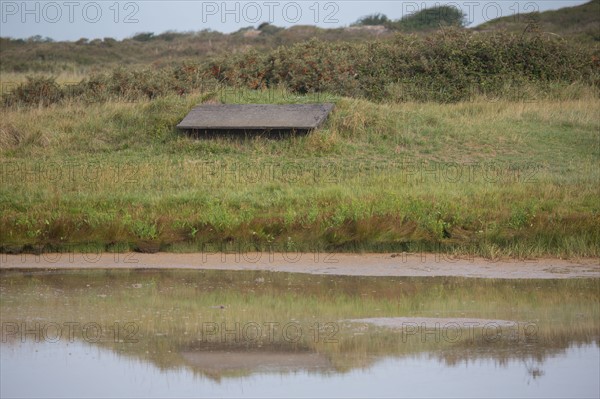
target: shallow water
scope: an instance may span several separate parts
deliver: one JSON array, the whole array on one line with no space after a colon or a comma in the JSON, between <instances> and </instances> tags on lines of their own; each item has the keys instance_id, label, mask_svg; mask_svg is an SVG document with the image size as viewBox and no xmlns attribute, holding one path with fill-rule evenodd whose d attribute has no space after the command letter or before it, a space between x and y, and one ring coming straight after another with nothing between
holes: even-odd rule
<instances>
[{"instance_id":1,"label":"shallow water","mask_svg":"<svg viewBox=\"0 0 600 399\"><path fill-rule=\"evenodd\" d=\"M540 377L531 377L527 362L514 360L500 367L489 359L449 366L427 354L422 354L408 358L386 358L378 360L373 366L344 373L312 373L305 371L283 375L276 372L266 372L219 381L197 375L187 369L163 370L151 364L121 356L111 351L79 343L67 346L43 344L4 348L1 359L2 397L169 397L220 397L224 396L275 397L297 396L326 397L530 397L598 397L599 388L598 378L600 374L599 347L595 344L569 348L563 353L547 359L540 366L544 374Z\"/></svg>"},{"instance_id":2,"label":"shallow water","mask_svg":"<svg viewBox=\"0 0 600 399\"><path fill-rule=\"evenodd\" d=\"M3 336L0 346L0 393L2 397L108 397L112 396L195 397L249 396L256 397L315 396L324 397L508 397L600 397L600 336L599 281L592 279L569 280L484 280L453 278L404 278L317 276L259 272L194 271L5 271L0 274L0 315Z\"/></svg>"}]
</instances>

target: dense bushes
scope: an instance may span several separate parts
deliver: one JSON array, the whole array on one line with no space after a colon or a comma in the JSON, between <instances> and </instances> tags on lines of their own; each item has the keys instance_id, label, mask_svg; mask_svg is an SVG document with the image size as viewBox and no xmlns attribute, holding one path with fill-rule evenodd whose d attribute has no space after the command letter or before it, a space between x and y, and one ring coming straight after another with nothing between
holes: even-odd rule
<instances>
[{"instance_id":1,"label":"dense bushes","mask_svg":"<svg viewBox=\"0 0 600 399\"><path fill-rule=\"evenodd\" d=\"M22 84L18 86L4 98L5 105L9 105L15 103L22 104L47 105L58 102L65 97L64 89L56 83L54 78L46 77L32 78L34 77L28 77L26 83Z\"/></svg>"},{"instance_id":2,"label":"dense bushes","mask_svg":"<svg viewBox=\"0 0 600 399\"><path fill-rule=\"evenodd\" d=\"M367 26L382 25L386 25L392 22L386 15L379 13L372 14L362 17L353 24L353 26Z\"/></svg>"},{"instance_id":3,"label":"dense bushes","mask_svg":"<svg viewBox=\"0 0 600 399\"><path fill-rule=\"evenodd\" d=\"M215 87L217 82L209 82L205 76L207 72L198 65L184 64L177 67L137 70L117 69L110 73L100 73L94 74L78 83L73 85L58 85L53 78L40 77L36 78L31 78L3 97L3 106L36 105L46 105L64 100L73 100L87 102L101 102L113 100L135 101L141 99L152 99L169 94L176 93L182 95L208 86Z\"/></svg>"},{"instance_id":4,"label":"dense bushes","mask_svg":"<svg viewBox=\"0 0 600 399\"><path fill-rule=\"evenodd\" d=\"M262 54L252 50L236 55L218 57L207 63L199 64L189 63L174 67L130 71L119 69L110 74L94 75L74 86L62 89L50 79L30 80L5 97L3 104L47 104L60 101L64 98L99 101L116 97L129 99L142 98L153 98L169 93L184 94L202 87L207 81L216 81L229 86L256 89L284 86L294 93L329 92L346 96L363 97L375 100L455 102L468 99L470 95L483 93L502 97L507 85L518 86L524 84L542 85L555 82L568 84L578 82L600 86L599 67L588 50L578 48L563 40L536 33L517 35L502 33L473 33L458 29L446 29L427 36L404 35L399 34L392 39L357 43L334 43L312 40Z\"/></svg>"},{"instance_id":5,"label":"dense bushes","mask_svg":"<svg viewBox=\"0 0 600 399\"><path fill-rule=\"evenodd\" d=\"M128 100L135 100L141 98L146 98L151 99L175 92L182 94L188 91L186 88L188 83L184 77L177 74L180 69L172 70L164 67L164 69L144 70L130 70L118 69L109 74L96 74L72 87L70 94L74 97L93 102L98 101L103 101L113 98L118 98Z\"/></svg>"},{"instance_id":6,"label":"dense bushes","mask_svg":"<svg viewBox=\"0 0 600 399\"><path fill-rule=\"evenodd\" d=\"M448 26L462 27L466 25L466 16L459 8L452 6L439 6L424 9L406 16L399 20L395 21L391 21L386 25L391 29L400 30L406 32L415 32L436 30L441 27Z\"/></svg>"},{"instance_id":7,"label":"dense bushes","mask_svg":"<svg viewBox=\"0 0 600 399\"><path fill-rule=\"evenodd\" d=\"M391 20L385 14L377 13L365 16L356 21L352 26L365 26L380 25L392 30L396 30L406 32L425 32L439 29L441 27L462 27L466 26L466 15L458 8L454 6L434 6L436 7L425 8L405 16L397 20Z\"/></svg>"},{"instance_id":8,"label":"dense bushes","mask_svg":"<svg viewBox=\"0 0 600 399\"><path fill-rule=\"evenodd\" d=\"M313 26L298 25L285 29L272 25L263 23L258 27L262 34L256 37L243 37L244 28L230 34L206 30L195 32L165 32L161 34L142 33L130 38L119 40L110 38L90 40L83 38L74 42L61 42L30 41L0 37L0 72L30 72L49 73L76 72L94 70L105 70L121 66L135 67L154 66L172 66L185 61L198 60L204 61L209 57L221 54L225 55L242 51L250 46L258 51L267 52L281 45L291 45L315 37L325 41L363 41L372 39L375 35L363 30L349 31L343 28L324 29Z\"/></svg>"},{"instance_id":9,"label":"dense bushes","mask_svg":"<svg viewBox=\"0 0 600 399\"><path fill-rule=\"evenodd\" d=\"M293 91L301 93L326 91L349 96L361 96L378 100L389 98L394 95L396 100L438 101L447 102L464 100L474 92L501 93L506 82L530 82L534 83L557 82L572 83L578 81L598 84L598 67L594 65L591 54L562 40L537 34L515 35L498 33L488 34L474 34L463 30L449 29L425 37L399 34L392 40L357 43L329 43L313 40L273 51L264 57L252 52L242 54L236 57L221 58L213 61L209 69L214 77L231 85L243 85L254 89L274 86L283 84ZM398 96L398 85L402 94Z\"/></svg>"},{"instance_id":10,"label":"dense bushes","mask_svg":"<svg viewBox=\"0 0 600 399\"><path fill-rule=\"evenodd\" d=\"M365 16L356 21L352 26L364 26L381 25L391 30L396 30L406 32L422 32L435 30L441 27L448 27L453 26L458 27L462 27L466 26L466 15L459 8L452 6L434 6L436 7L425 8L416 12L409 14L398 20L391 20L385 14L378 13Z\"/></svg>"}]
</instances>

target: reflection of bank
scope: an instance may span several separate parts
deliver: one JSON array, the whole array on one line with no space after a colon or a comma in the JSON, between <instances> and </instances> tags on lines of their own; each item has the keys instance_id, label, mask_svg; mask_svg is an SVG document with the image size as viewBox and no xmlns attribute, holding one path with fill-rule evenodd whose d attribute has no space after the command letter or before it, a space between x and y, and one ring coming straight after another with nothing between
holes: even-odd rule
<instances>
[{"instance_id":1,"label":"reflection of bank","mask_svg":"<svg viewBox=\"0 0 600 399\"><path fill-rule=\"evenodd\" d=\"M329 355L304 343L281 341L267 342L263 341L250 343L246 342L203 341L179 348L179 355L182 363L197 373L217 380L224 377L235 377L260 373L286 373L303 372L324 374L336 372L336 368Z\"/></svg>"},{"instance_id":2,"label":"reflection of bank","mask_svg":"<svg viewBox=\"0 0 600 399\"><path fill-rule=\"evenodd\" d=\"M284 397L290 395L323 397L328 396L395 397L401 394L411 397L421 394L426 397L448 396L465 397L526 397L528 393L535 397L597 397L599 368L599 345L572 346L563 353L549 356L545 362L510 360L505 367L497 367L496 363L485 357L464 367L451 367L431 353L416 353L411 356L381 356L372 366L354 370L350 373L325 372L312 366L319 365L314 352L291 354L279 351L257 363L234 360L235 364L227 363L227 351L214 351L215 358L203 353L201 363L193 364L194 359L167 370L147 361L139 361L112 351L77 342L69 345L38 343L8 347L0 344L2 397L101 397L105 396L132 397L194 397ZM289 357L305 367L301 369L289 368L279 360L279 355ZM245 356L251 351L231 351L232 356ZM222 363L232 367L225 369L204 362ZM176 353L182 361L188 357L186 353ZM267 364L273 365L274 369L264 368Z\"/></svg>"},{"instance_id":3,"label":"reflection of bank","mask_svg":"<svg viewBox=\"0 0 600 399\"><path fill-rule=\"evenodd\" d=\"M312 352L282 352L260 351L224 351L213 351L215 352L197 351L182 352L181 354L187 364L194 369L210 376L221 376L231 374L235 375L259 372L296 372L300 371L317 372L333 371L333 367L329 359L323 354Z\"/></svg>"},{"instance_id":4,"label":"reflection of bank","mask_svg":"<svg viewBox=\"0 0 600 399\"><path fill-rule=\"evenodd\" d=\"M388 360L408 362L416 358L434 360L446 367L454 367L482 362L505 368L524 363L528 378L539 378L544 376L544 364L549 359L565 355L569 348L599 343L598 329L562 331L545 328L540 336L531 329L531 323L518 323L506 320L463 318L398 317L394 318L375 318L347 320L341 324L340 339L336 345L310 342L294 343L284 340L258 344L245 342L203 341L178 348L177 355L181 366L186 367L198 374L216 380L266 373L290 373L303 372L333 376L372 368Z\"/></svg>"},{"instance_id":5,"label":"reflection of bank","mask_svg":"<svg viewBox=\"0 0 600 399\"><path fill-rule=\"evenodd\" d=\"M455 371L463 364L491 364L499 370L517 366L520 373L546 381L554 378L547 370L551 359L573 346L600 343L598 296L598 280L490 280L441 277L354 277L246 271L139 270L49 271L0 271L0 317L2 345L16 347L24 342L42 342L54 345L67 342L71 353L73 340L112 351L121 357L155 366L163 372L187 372L213 380L264 374L321 374L331 377L349 374L356 375L390 361L402 368L416 358Z\"/></svg>"}]
</instances>

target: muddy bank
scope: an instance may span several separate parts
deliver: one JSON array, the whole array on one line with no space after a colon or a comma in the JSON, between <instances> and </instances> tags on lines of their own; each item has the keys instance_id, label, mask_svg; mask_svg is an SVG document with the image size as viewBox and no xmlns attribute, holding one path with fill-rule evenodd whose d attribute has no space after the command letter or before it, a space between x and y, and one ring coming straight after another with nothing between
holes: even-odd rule
<instances>
[{"instance_id":1,"label":"muddy bank","mask_svg":"<svg viewBox=\"0 0 600 399\"><path fill-rule=\"evenodd\" d=\"M215 254L199 253L176 254L172 253L145 254L141 253L129 253L113 254L109 253L89 254L62 253L34 255L30 254L9 255L0 253L0 269L25 269L46 268L69 269L120 268L160 268L246 270L260 270L334 275L385 276L453 276L477 278L524 279L528 278L545 279L552 279L600 277L600 259L577 259L573 260L547 259L524 260L508 259L494 261L482 258L454 258L433 254L351 254L321 253L219 253Z\"/></svg>"}]
</instances>

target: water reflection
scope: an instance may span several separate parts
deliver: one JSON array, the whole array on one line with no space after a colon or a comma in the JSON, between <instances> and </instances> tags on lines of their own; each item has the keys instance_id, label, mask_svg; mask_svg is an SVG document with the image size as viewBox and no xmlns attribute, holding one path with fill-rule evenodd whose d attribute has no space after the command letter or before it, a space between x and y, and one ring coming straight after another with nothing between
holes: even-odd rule
<instances>
[{"instance_id":1,"label":"water reflection","mask_svg":"<svg viewBox=\"0 0 600 399\"><path fill-rule=\"evenodd\" d=\"M255 396L358 396L421 396L464 396L474 391L485 396L552 396L557 394L557 380L572 386L573 379L581 380L576 389L563 396L597 396L600 333L599 280L515 281L453 278L384 278L298 275L281 273L209 271L95 271L7 271L0 273L0 316L2 323L2 396L82 396L80 383L90 387L83 396L225 396L253 392ZM26 380L44 372L45 390L38 392ZM489 391L484 383L510 385L515 391L503 387L505 394ZM88 381L83 370L111 383L107 386ZM387 376L391 379L374 386L373 382ZM147 391L146 382L151 381L154 391ZM460 391L458 381L470 390ZM400 373L408 373L413 377L404 379ZM277 387L261 385L265 380ZM396 389L402 379L404 390ZM305 386L308 381L319 391ZM568 365L569 372L557 372ZM436 384L424 382L435 377ZM360 382L372 388L367 392Z\"/></svg>"},{"instance_id":2,"label":"water reflection","mask_svg":"<svg viewBox=\"0 0 600 399\"><path fill-rule=\"evenodd\" d=\"M544 378L523 377L527 365L516 359L499 368L491 358L448 366L427 354L420 354L404 358L389 357L378 359L369 369L355 369L346 373L314 373L299 371L283 375L268 371L247 376L217 380L196 373L186 368L163 370L151 364L119 355L110 350L81 343L69 344L20 344L7 349L4 345L0 359L0 396L5 397L202 397L386 397L536 397L555 398L599 397L599 347L595 344L569 348L560 355L548 358L544 363Z\"/></svg>"},{"instance_id":3,"label":"water reflection","mask_svg":"<svg viewBox=\"0 0 600 399\"><path fill-rule=\"evenodd\" d=\"M328 371L334 368L326 355L308 351L304 352L282 352L260 351L232 351L224 350L219 352L195 351L180 352L184 360L190 367L200 370L207 375L221 375L227 372L271 372L306 371Z\"/></svg>"}]
</instances>

